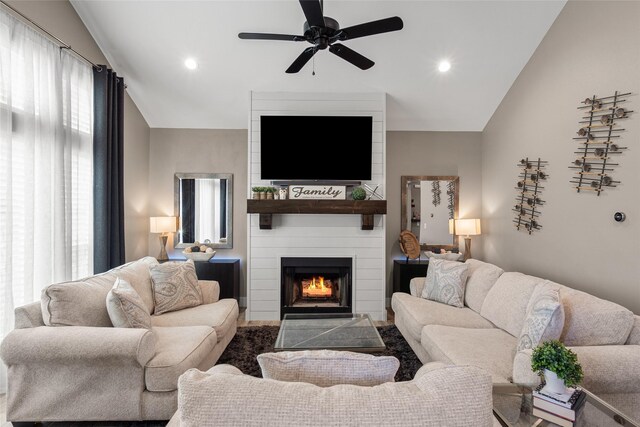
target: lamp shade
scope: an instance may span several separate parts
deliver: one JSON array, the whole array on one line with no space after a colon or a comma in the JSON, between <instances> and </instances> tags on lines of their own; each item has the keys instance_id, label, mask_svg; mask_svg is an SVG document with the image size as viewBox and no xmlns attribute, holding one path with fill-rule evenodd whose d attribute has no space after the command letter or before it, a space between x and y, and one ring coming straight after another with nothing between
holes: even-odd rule
<instances>
[{"instance_id":1,"label":"lamp shade","mask_svg":"<svg viewBox=\"0 0 640 427\"><path fill-rule=\"evenodd\" d=\"M481 235L481 228L480 219L455 219L455 234L460 236L461 235L469 236L474 235Z\"/></svg>"},{"instance_id":2,"label":"lamp shade","mask_svg":"<svg viewBox=\"0 0 640 427\"><path fill-rule=\"evenodd\" d=\"M177 229L176 224L176 217L150 217L150 233L157 233L176 232Z\"/></svg>"}]
</instances>

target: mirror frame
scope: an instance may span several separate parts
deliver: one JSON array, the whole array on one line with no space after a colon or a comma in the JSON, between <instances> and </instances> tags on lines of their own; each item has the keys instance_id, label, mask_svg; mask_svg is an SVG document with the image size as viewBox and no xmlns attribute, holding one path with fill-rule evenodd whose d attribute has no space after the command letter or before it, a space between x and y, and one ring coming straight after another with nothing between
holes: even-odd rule
<instances>
[{"instance_id":1,"label":"mirror frame","mask_svg":"<svg viewBox=\"0 0 640 427\"><path fill-rule=\"evenodd\" d=\"M453 181L455 186L454 203L454 219L459 219L459 193L460 189L459 178L458 176L405 176L404 174L401 178L401 231L409 229L407 227L406 215L407 189L409 182L418 181ZM459 237L454 234L453 237L453 244L449 245L437 245L421 244L420 246L421 250L438 250L442 249L447 250L459 249Z\"/></svg>"},{"instance_id":2,"label":"mirror frame","mask_svg":"<svg viewBox=\"0 0 640 427\"><path fill-rule=\"evenodd\" d=\"M181 233L182 223L180 213L180 179L227 179L227 219L226 223L227 235L227 242L223 243L210 243L206 245L212 248L227 249L233 248L233 174L229 173L175 173L174 178L174 209L175 215L178 219L179 225L178 233ZM189 243L180 243L180 238L176 238L174 244L174 248L185 248L193 246L193 242ZM200 244L206 244L202 242Z\"/></svg>"}]
</instances>

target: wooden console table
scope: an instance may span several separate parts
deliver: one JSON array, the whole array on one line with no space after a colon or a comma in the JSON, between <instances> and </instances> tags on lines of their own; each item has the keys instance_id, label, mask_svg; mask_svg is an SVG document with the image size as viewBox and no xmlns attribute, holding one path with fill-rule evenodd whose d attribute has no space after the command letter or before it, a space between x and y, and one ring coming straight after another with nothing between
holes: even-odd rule
<instances>
[{"instance_id":1,"label":"wooden console table","mask_svg":"<svg viewBox=\"0 0 640 427\"><path fill-rule=\"evenodd\" d=\"M220 299L227 298L233 298L239 301L240 295L240 260L233 258L214 258L207 261L194 261L197 277L201 280L214 280L218 282L220 287ZM170 259L169 261L174 261L183 262L187 260L183 259ZM162 264L167 261L161 261Z\"/></svg>"},{"instance_id":2,"label":"wooden console table","mask_svg":"<svg viewBox=\"0 0 640 427\"><path fill-rule=\"evenodd\" d=\"M410 280L416 277L426 277L428 266L428 260L421 261L409 260L411 261L401 260L394 260L393 271L393 292L401 292L410 293Z\"/></svg>"},{"instance_id":3,"label":"wooden console table","mask_svg":"<svg viewBox=\"0 0 640 427\"><path fill-rule=\"evenodd\" d=\"M247 202L247 214L255 213L259 214L259 223L260 229L272 229L272 214L360 214L362 219L361 224L361 230L373 230L374 226L374 215L379 214L386 214L387 208L387 200L295 200L291 199L283 200L263 200L249 199Z\"/></svg>"}]
</instances>

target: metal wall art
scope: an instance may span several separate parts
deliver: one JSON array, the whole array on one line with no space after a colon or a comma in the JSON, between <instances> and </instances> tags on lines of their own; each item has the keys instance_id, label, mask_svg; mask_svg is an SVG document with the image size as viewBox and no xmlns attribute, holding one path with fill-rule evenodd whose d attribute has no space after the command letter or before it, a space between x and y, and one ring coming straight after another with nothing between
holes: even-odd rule
<instances>
[{"instance_id":1,"label":"metal wall art","mask_svg":"<svg viewBox=\"0 0 640 427\"><path fill-rule=\"evenodd\" d=\"M627 100L623 98L631 93L620 93L616 91L614 95L600 98L594 95L590 98L586 98L578 108L583 116L579 122L581 128L577 131L578 137L572 138L580 143L580 147L574 154L579 155L569 168L574 170L574 175L570 182L578 192L594 192L598 195L608 187L615 187L619 182L612 179L613 166L618 166L618 163L613 163L614 156L620 154L627 148L620 145L621 133L626 129L619 127L619 122L629 117L630 111L625 108L624 104Z\"/></svg>"},{"instance_id":2,"label":"metal wall art","mask_svg":"<svg viewBox=\"0 0 640 427\"><path fill-rule=\"evenodd\" d=\"M437 207L440 203L441 202L440 195L441 197L440 182L438 181L433 181L432 184L432 196L433 198L432 203L434 207Z\"/></svg>"},{"instance_id":3,"label":"metal wall art","mask_svg":"<svg viewBox=\"0 0 640 427\"><path fill-rule=\"evenodd\" d=\"M515 188L518 192L516 199L517 203L512 210L517 214L513 221L518 231L525 231L530 234L534 231L541 230L542 227L539 222L540 213L540 208L545 202L540 198L541 192L544 188L540 183L548 178L548 174L544 170L548 162L539 159L533 160L526 158L519 161L518 165L521 169L519 175L519 179Z\"/></svg>"}]
</instances>

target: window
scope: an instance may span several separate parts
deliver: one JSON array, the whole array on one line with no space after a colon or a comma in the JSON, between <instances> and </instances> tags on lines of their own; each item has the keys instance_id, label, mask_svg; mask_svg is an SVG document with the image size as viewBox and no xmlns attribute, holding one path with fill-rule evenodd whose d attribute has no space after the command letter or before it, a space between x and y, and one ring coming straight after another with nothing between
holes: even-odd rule
<instances>
[{"instance_id":1,"label":"window","mask_svg":"<svg viewBox=\"0 0 640 427\"><path fill-rule=\"evenodd\" d=\"M91 274L93 269L93 135L93 73L92 68L2 9L0 15L0 339L13 328L13 308L39 299L41 290L50 283L80 278ZM3 386L0 372L0 393Z\"/></svg>"}]
</instances>

